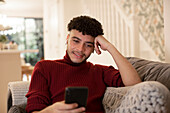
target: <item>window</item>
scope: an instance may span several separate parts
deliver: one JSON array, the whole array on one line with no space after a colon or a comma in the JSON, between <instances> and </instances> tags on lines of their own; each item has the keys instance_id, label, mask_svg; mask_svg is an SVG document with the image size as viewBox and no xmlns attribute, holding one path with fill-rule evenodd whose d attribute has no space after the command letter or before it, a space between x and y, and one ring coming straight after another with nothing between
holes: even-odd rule
<instances>
[{"instance_id":1,"label":"window","mask_svg":"<svg viewBox=\"0 0 170 113\"><path fill-rule=\"evenodd\" d=\"M9 41L13 41L18 44L18 48L19 50L32 49L39 49L39 52L37 53L24 53L20 54L24 57L26 63L29 63L34 66L36 63L38 61L44 58L43 40L43 19L41 18L18 18L8 17L5 22L7 23L5 24L13 28L12 29L7 31L1 32L1 34L5 34L8 38Z\"/></svg>"}]
</instances>

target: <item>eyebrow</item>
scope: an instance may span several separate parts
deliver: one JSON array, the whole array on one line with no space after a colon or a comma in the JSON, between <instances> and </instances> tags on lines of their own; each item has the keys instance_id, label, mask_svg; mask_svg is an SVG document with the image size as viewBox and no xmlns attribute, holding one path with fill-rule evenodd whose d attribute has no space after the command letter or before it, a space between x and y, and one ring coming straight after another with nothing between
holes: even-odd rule
<instances>
[{"instance_id":1,"label":"eyebrow","mask_svg":"<svg viewBox=\"0 0 170 113\"><path fill-rule=\"evenodd\" d=\"M81 41L81 39L77 37L73 36L72 38L76 39Z\"/></svg>"},{"instance_id":2,"label":"eyebrow","mask_svg":"<svg viewBox=\"0 0 170 113\"><path fill-rule=\"evenodd\" d=\"M75 36L71 37L75 39L76 39L80 41L81 41L81 39ZM88 43L94 45L94 42L87 41L86 43Z\"/></svg>"}]
</instances>

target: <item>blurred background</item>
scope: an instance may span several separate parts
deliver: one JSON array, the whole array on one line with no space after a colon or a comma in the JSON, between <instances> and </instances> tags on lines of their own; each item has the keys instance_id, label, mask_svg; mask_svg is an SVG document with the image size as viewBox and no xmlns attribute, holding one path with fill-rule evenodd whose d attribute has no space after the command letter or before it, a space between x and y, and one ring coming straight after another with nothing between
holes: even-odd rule
<instances>
[{"instance_id":1,"label":"blurred background","mask_svg":"<svg viewBox=\"0 0 170 113\"><path fill-rule=\"evenodd\" d=\"M94 17L102 23L105 33L105 37L115 45L124 56L138 56L143 58L157 60L161 61L165 61L165 53L164 18L164 9L163 0L53 0L49 1L43 0L7 0L5 1L1 0L0 11L0 36L5 35L8 40L4 43L8 44L12 42L18 45L18 50L34 49L38 49L40 51L37 53L21 53L22 57L24 57L25 62L34 65L38 61L42 59L55 59L62 58L65 53L65 40L67 33L67 25L70 19L76 16L83 15L89 15ZM2 49L9 49L7 46ZM109 64L110 60L105 64ZM127 24L131 23L131 25Z\"/></svg>"}]
</instances>

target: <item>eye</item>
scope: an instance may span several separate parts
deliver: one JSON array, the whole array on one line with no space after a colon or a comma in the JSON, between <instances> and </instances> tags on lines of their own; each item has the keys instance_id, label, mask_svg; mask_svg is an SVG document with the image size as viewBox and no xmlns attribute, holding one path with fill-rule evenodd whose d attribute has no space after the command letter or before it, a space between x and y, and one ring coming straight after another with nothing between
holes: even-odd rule
<instances>
[{"instance_id":1,"label":"eye","mask_svg":"<svg viewBox=\"0 0 170 113\"><path fill-rule=\"evenodd\" d=\"M92 48L93 46L94 45L88 44L86 44L86 47Z\"/></svg>"},{"instance_id":2,"label":"eye","mask_svg":"<svg viewBox=\"0 0 170 113\"><path fill-rule=\"evenodd\" d=\"M76 43L79 43L79 40L72 40Z\"/></svg>"}]
</instances>

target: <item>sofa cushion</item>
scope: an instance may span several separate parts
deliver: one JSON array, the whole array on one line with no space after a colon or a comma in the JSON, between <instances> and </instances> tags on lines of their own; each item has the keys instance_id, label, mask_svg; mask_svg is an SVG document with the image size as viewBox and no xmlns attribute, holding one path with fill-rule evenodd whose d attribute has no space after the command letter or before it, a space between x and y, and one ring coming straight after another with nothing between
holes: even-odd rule
<instances>
[{"instance_id":1,"label":"sofa cushion","mask_svg":"<svg viewBox=\"0 0 170 113\"><path fill-rule=\"evenodd\" d=\"M127 57L127 59L134 67L137 71L143 82L144 81L158 81L165 85L170 91L170 64L168 63L164 63L153 61L151 61L139 58L133 57Z\"/></svg>"}]
</instances>

